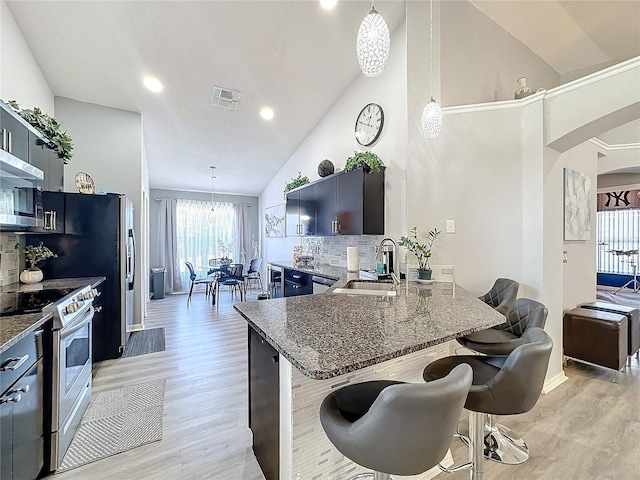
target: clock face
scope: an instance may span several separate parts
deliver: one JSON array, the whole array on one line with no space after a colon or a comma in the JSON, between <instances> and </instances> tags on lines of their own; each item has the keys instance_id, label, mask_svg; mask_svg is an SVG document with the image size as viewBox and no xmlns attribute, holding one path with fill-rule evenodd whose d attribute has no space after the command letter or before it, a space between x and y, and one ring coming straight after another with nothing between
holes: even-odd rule
<instances>
[{"instance_id":1,"label":"clock face","mask_svg":"<svg viewBox=\"0 0 640 480\"><path fill-rule=\"evenodd\" d=\"M372 103L365 106L360 113L355 124L355 136L356 140L360 145L367 146L371 145L377 140L381 133L384 122L384 114L382 109L379 105Z\"/></svg>"}]
</instances>

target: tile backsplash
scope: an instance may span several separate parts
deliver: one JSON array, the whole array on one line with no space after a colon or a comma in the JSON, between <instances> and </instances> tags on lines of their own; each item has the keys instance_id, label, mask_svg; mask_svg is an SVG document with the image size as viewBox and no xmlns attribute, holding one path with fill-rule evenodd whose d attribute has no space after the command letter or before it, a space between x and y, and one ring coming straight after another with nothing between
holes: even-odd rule
<instances>
[{"instance_id":1,"label":"tile backsplash","mask_svg":"<svg viewBox=\"0 0 640 480\"><path fill-rule=\"evenodd\" d=\"M15 245L18 241L18 236L13 233L0 232L0 286L7 285L17 282L19 274L18 269L18 252L15 248Z\"/></svg>"},{"instance_id":2,"label":"tile backsplash","mask_svg":"<svg viewBox=\"0 0 640 480\"><path fill-rule=\"evenodd\" d=\"M384 237L379 235L350 236L346 235L344 236L315 237L302 237L302 244L304 253L310 253L314 255L316 263L347 267L347 247L357 246L359 257L359 269L374 270L376 265L375 259L377 246Z\"/></svg>"}]
</instances>

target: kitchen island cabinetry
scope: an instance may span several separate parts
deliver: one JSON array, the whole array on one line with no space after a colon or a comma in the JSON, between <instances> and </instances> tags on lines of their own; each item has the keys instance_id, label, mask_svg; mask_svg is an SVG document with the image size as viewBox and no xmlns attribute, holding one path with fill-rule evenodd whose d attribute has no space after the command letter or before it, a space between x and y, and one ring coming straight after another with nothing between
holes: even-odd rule
<instances>
[{"instance_id":1,"label":"kitchen island cabinetry","mask_svg":"<svg viewBox=\"0 0 640 480\"><path fill-rule=\"evenodd\" d=\"M279 471L279 385L278 352L253 329L249 327L248 355L249 373L249 426L253 434L253 450L267 480L278 479Z\"/></svg>"},{"instance_id":2,"label":"kitchen island cabinetry","mask_svg":"<svg viewBox=\"0 0 640 480\"><path fill-rule=\"evenodd\" d=\"M263 451L278 451L279 477L265 477L286 479L305 478L344 478L364 472L364 468L346 459L328 440L320 424L318 412L322 401L330 392L345 385L383 378L411 382L422 382L422 371L427 364L451 353L450 340L503 323L505 318L489 306L453 283L437 282L430 285L406 282L398 287L396 296L356 295L333 293L333 288L322 294L235 304L234 308L247 320L249 327L278 353L279 415L279 436L270 438L271 446ZM256 419L259 409L253 390L250 394L251 423ZM342 287L348 280L357 279L359 275L346 273L338 280L334 287ZM441 472L437 468L414 478L425 480ZM275 399L268 401L261 398L260 402L273 406ZM445 466L453 464L449 454L445 459Z\"/></svg>"}]
</instances>

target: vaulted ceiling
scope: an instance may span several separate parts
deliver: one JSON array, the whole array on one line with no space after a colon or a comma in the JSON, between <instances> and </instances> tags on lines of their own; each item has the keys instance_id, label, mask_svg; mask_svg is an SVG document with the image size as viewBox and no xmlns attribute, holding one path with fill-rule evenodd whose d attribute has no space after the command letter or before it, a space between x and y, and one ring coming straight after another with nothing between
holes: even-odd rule
<instances>
[{"instance_id":1,"label":"vaulted ceiling","mask_svg":"<svg viewBox=\"0 0 640 480\"><path fill-rule=\"evenodd\" d=\"M55 95L138 112L143 114L145 148L148 161L151 187L198 191L210 190L210 165L217 165L216 192L258 194L359 74L355 53L355 38L358 26L370 7L370 1L340 1L334 11L324 11L317 1L83 1L6 1L36 60ZM484 1L471 2L517 38L561 74L612 64L640 54L640 1ZM404 0L388 0L374 4L393 31L404 19ZM237 111L209 105L214 85L241 92ZM164 85L162 94L152 94L139 81L144 74L156 75ZM257 113L266 104L276 111L273 120L266 122Z\"/></svg>"}]
</instances>

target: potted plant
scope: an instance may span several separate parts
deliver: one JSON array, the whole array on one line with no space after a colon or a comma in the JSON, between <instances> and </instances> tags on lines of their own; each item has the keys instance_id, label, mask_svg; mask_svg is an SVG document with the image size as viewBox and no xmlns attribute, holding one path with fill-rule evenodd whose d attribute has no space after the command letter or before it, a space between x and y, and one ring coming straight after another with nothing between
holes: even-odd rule
<instances>
[{"instance_id":1,"label":"potted plant","mask_svg":"<svg viewBox=\"0 0 640 480\"><path fill-rule=\"evenodd\" d=\"M417 231L417 227L413 227L410 232L408 237L402 236L399 245L408 247L406 248L415 255L418 261L418 280L430 280L432 271L430 267L429 261L432 254L432 248L442 232L435 228L427 233L425 237L425 241L422 243L418 240Z\"/></svg>"},{"instance_id":2,"label":"potted plant","mask_svg":"<svg viewBox=\"0 0 640 480\"><path fill-rule=\"evenodd\" d=\"M73 146L72 139L67 133L61 131L59 122L55 118L50 116L43 112L40 108L36 107L32 109L22 109L16 101L9 101L8 105L28 123L41 132L50 141L44 146L57 152L58 158L62 159L66 165L72 157Z\"/></svg>"},{"instance_id":3,"label":"potted plant","mask_svg":"<svg viewBox=\"0 0 640 480\"><path fill-rule=\"evenodd\" d=\"M52 252L49 248L43 245L43 241L38 244L40 245L27 245L23 247L18 242L15 247L15 248L25 255L25 260L29 267L20 273L20 282L27 284L39 283L43 278L43 274L40 268L35 265L38 263L49 258L57 258L57 255Z\"/></svg>"},{"instance_id":4,"label":"potted plant","mask_svg":"<svg viewBox=\"0 0 640 480\"><path fill-rule=\"evenodd\" d=\"M299 173L298 171L298 175L296 178L292 178L292 182L286 183L284 191L285 196L290 191L294 189L310 183L310 179L306 176L302 176L300 171Z\"/></svg>"},{"instance_id":5,"label":"potted plant","mask_svg":"<svg viewBox=\"0 0 640 480\"><path fill-rule=\"evenodd\" d=\"M370 151L360 152L354 152L355 154L347 159L344 170L348 172L362 167L365 173L375 173L381 171L384 165L381 159L374 153Z\"/></svg>"}]
</instances>

